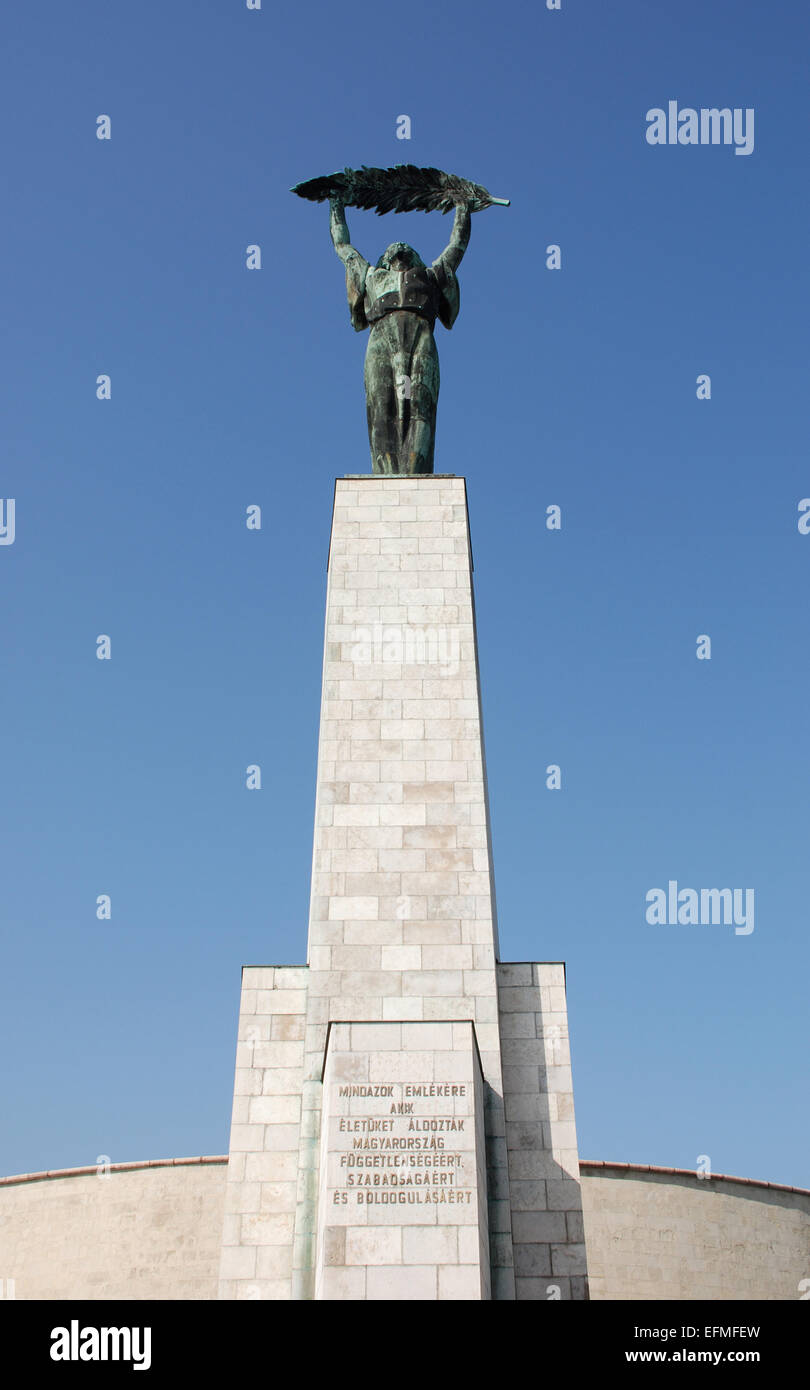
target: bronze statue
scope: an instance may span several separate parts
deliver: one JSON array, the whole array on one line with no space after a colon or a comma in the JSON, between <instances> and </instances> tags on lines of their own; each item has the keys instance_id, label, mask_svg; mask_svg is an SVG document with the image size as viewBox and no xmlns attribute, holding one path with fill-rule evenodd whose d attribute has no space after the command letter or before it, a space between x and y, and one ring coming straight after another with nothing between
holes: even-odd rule
<instances>
[{"instance_id":1,"label":"bronze statue","mask_svg":"<svg viewBox=\"0 0 810 1390\"><path fill-rule=\"evenodd\" d=\"M390 170L352 170L297 186L294 191L321 202L329 196L331 237L337 253L344 263L351 321L356 331L370 330L364 368L368 429L374 474L419 474L433 473L436 413L440 380L438 356L433 331L436 318L449 330L459 313L460 293L455 273L469 242L472 211L506 201L494 199L480 186L433 169L422 170L406 165ZM346 201L363 207L376 206L377 212L456 207L450 243L429 268L413 248L402 242L391 243L374 267L351 245L344 210Z\"/></svg>"}]
</instances>

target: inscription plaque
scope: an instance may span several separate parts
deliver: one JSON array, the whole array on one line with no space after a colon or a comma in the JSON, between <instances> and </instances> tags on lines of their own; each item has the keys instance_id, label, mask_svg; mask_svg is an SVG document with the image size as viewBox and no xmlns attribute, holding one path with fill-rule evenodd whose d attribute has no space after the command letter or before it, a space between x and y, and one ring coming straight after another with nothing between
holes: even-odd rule
<instances>
[{"instance_id":1,"label":"inscription plaque","mask_svg":"<svg viewBox=\"0 0 810 1390\"><path fill-rule=\"evenodd\" d=\"M489 1262L483 1128L483 1087L472 1022L440 1023L332 1024L327 1048L322 1119L316 1298L489 1298Z\"/></svg>"}]
</instances>

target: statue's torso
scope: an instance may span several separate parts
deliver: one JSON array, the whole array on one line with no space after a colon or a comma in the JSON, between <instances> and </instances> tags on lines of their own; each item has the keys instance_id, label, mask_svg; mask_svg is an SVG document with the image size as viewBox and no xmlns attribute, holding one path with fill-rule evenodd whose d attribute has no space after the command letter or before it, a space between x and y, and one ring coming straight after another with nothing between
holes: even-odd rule
<instances>
[{"instance_id":1,"label":"statue's torso","mask_svg":"<svg viewBox=\"0 0 810 1390\"><path fill-rule=\"evenodd\" d=\"M372 325L388 313L399 310L404 310L416 313L427 319L433 327L438 311L439 290L435 277L428 267L421 266L401 272L389 269L370 269L366 278L364 310L367 321Z\"/></svg>"}]
</instances>

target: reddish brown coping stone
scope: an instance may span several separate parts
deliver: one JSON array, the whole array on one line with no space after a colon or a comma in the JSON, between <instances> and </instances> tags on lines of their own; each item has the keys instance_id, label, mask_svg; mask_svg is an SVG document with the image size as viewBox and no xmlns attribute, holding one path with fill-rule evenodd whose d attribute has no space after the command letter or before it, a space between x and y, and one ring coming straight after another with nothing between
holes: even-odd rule
<instances>
[{"instance_id":1,"label":"reddish brown coping stone","mask_svg":"<svg viewBox=\"0 0 810 1390\"><path fill-rule=\"evenodd\" d=\"M228 1154L166 1159L135 1161L109 1164L109 1172L119 1172L173 1166L208 1165L224 1165L228 1163ZM697 1170L644 1164L635 1164L617 1161L589 1160L581 1159L579 1165L581 1169L596 1170L605 1169L698 1178ZM4 1186L53 1179L96 1174L100 1165L94 1165L56 1170L51 1170L0 1177L0 1186ZM719 1173L713 1173L703 1181L722 1181L777 1191L788 1192L810 1197L810 1189Z\"/></svg>"},{"instance_id":2,"label":"reddish brown coping stone","mask_svg":"<svg viewBox=\"0 0 810 1390\"><path fill-rule=\"evenodd\" d=\"M124 1162L110 1164L108 1171L117 1172L172 1166L228 1164L228 1155L214 1155L193 1157ZM51 1170L0 1177L0 1186L53 1179L96 1174L102 1165L95 1164L82 1167L69 1168L60 1170Z\"/></svg>"},{"instance_id":3,"label":"reddish brown coping stone","mask_svg":"<svg viewBox=\"0 0 810 1390\"><path fill-rule=\"evenodd\" d=\"M696 1170L643 1164L637 1164L614 1161L588 1160L581 1159L579 1163L580 1169L610 1169L689 1177L696 1178L700 1176ZM810 1196L809 1189L713 1172L701 1179L705 1181L721 1181Z\"/></svg>"}]
</instances>

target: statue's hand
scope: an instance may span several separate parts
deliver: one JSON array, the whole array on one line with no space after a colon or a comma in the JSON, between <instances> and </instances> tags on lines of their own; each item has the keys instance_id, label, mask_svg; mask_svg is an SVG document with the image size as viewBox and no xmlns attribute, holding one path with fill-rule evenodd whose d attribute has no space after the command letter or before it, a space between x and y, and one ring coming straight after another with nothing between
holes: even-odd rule
<instances>
[{"instance_id":1,"label":"statue's hand","mask_svg":"<svg viewBox=\"0 0 810 1390\"><path fill-rule=\"evenodd\" d=\"M349 232L345 217L343 199L330 197L330 231L334 247L342 257L342 248L350 248L350 241Z\"/></svg>"}]
</instances>

